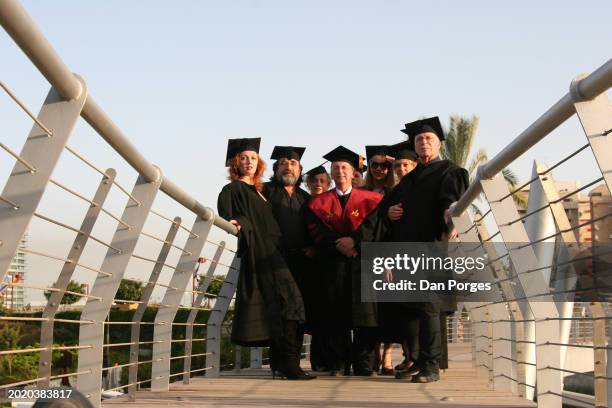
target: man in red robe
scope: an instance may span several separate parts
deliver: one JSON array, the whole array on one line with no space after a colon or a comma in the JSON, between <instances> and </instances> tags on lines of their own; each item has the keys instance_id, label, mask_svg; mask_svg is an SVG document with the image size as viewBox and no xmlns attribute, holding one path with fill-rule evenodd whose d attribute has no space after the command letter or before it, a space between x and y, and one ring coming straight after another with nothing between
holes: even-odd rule
<instances>
[{"instance_id":1,"label":"man in red robe","mask_svg":"<svg viewBox=\"0 0 612 408\"><path fill-rule=\"evenodd\" d=\"M354 374L364 376L373 375L373 364L375 339L372 328L376 326L376 303L361 302L359 245L363 239L369 240L374 231L376 208L382 197L382 195L351 186L355 170L360 167L363 157L340 145L323 157L331 162L331 176L335 184L335 189L326 192L309 201L308 228L316 247L316 252L323 276L319 286L321 292L319 299L325 312L320 323L329 346L330 375L348 375L352 364ZM351 341L351 328L354 332Z\"/></svg>"}]
</instances>

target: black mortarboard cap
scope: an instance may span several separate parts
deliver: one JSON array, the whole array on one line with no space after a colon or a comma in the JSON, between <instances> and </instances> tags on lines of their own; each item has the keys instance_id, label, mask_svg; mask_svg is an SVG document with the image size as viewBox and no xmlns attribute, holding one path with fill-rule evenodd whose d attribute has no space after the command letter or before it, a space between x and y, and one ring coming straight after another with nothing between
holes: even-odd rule
<instances>
[{"instance_id":1,"label":"black mortarboard cap","mask_svg":"<svg viewBox=\"0 0 612 408\"><path fill-rule=\"evenodd\" d=\"M406 159L416 161L417 156L414 150L413 144L409 141L404 141L399 143L389 146L388 154L396 160L402 159Z\"/></svg>"},{"instance_id":2,"label":"black mortarboard cap","mask_svg":"<svg viewBox=\"0 0 612 408\"><path fill-rule=\"evenodd\" d=\"M364 157L350 150L343 146L339 146L322 157L333 163L337 161L344 161L349 163L356 169L363 172L363 167Z\"/></svg>"},{"instance_id":3,"label":"black mortarboard cap","mask_svg":"<svg viewBox=\"0 0 612 408\"><path fill-rule=\"evenodd\" d=\"M438 117L437 116L429 118L422 119L409 123L405 124L405 129L400 130L404 133L408 135L410 141L414 142L414 139L416 135L427 132L432 132L436 134L441 141L444 140L444 132Z\"/></svg>"},{"instance_id":4,"label":"black mortarboard cap","mask_svg":"<svg viewBox=\"0 0 612 408\"><path fill-rule=\"evenodd\" d=\"M270 158L273 160L278 160L282 158L294 159L300 161L303 154L306 148L305 147L285 146L275 146L272 153Z\"/></svg>"},{"instance_id":5,"label":"black mortarboard cap","mask_svg":"<svg viewBox=\"0 0 612 408\"><path fill-rule=\"evenodd\" d=\"M368 163L374 155L381 155L385 156L388 154L387 151L389 146L385 145L368 145L370 146L365 146L366 150L366 155Z\"/></svg>"},{"instance_id":6,"label":"black mortarboard cap","mask_svg":"<svg viewBox=\"0 0 612 408\"><path fill-rule=\"evenodd\" d=\"M327 172L325 168L321 165L318 166L310 170L305 173L308 177L313 177L317 175L322 174Z\"/></svg>"},{"instance_id":7,"label":"black mortarboard cap","mask_svg":"<svg viewBox=\"0 0 612 408\"><path fill-rule=\"evenodd\" d=\"M242 138L238 139L228 139L228 143L226 159L226 166L228 166L231 159L236 155L244 151L254 151L259 153L261 138Z\"/></svg>"}]
</instances>

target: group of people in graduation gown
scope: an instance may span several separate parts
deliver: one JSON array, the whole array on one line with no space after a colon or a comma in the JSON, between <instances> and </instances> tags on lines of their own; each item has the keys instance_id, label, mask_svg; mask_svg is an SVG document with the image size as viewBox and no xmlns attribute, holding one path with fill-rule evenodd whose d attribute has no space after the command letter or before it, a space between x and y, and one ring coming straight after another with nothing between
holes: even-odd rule
<instances>
[{"instance_id":1,"label":"group of people in graduation gown","mask_svg":"<svg viewBox=\"0 0 612 408\"><path fill-rule=\"evenodd\" d=\"M293 379L311 379L316 377L303 371L299 366L304 330L312 335L311 360L314 368L327 370L333 375L372 375L378 371L377 344L382 341L389 352L391 342L402 343L406 355L404 377L416 382L438 381L442 346L440 342L440 309L438 305L413 303L385 305L361 301L360 244L366 241L429 242L447 239L453 235L447 208L462 195L468 184L467 172L439 156L439 149L444 136L438 118L430 118L406 124L409 141L392 146L368 146L368 169L365 186L355 186L356 175L364 170L364 158L341 145L324 156L331 164L331 177L321 165L305 174L312 197L300 188L302 177L301 158L305 148L278 146L273 150L274 174L268 183L261 182L265 166L259 155L259 139L231 139L228 144L227 164L231 181L219 194L218 213L238 228L238 252L241 262L231 339L238 344L248 346L270 345L270 364L275 377ZM388 175L392 168L403 176L395 188ZM336 186L329 191L331 178ZM415 164L415 150L420 162Z\"/></svg>"}]
</instances>

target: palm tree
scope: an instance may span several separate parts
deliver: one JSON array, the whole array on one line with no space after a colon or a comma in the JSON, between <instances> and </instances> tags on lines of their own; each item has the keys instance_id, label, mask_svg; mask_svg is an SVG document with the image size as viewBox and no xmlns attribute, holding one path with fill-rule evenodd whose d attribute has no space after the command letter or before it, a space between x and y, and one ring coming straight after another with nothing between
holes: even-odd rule
<instances>
[{"instance_id":1,"label":"palm tree","mask_svg":"<svg viewBox=\"0 0 612 408\"><path fill-rule=\"evenodd\" d=\"M450 117L449 129L445 129L445 141L442 146L441 151L444 157L457 165L466 169L470 176L470 182L472 181L478 166L487 161L488 157L485 149L480 149L470 158L473 143L475 138L475 134L479 124L479 117L475 114L470 118L453 114ZM518 178L512 170L505 168L502 173L510 188L513 190L518 186ZM513 194L514 202L520 206L526 207L526 200L524 196L519 194ZM483 214L476 205L472 204L471 207L475 214Z\"/></svg>"}]
</instances>

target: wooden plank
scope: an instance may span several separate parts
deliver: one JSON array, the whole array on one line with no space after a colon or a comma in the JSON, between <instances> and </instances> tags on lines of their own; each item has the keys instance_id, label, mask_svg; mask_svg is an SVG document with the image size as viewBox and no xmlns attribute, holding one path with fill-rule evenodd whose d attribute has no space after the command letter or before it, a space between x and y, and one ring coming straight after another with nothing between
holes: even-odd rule
<instances>
[{"instance_id":1,"label":"wooden plank","mask_svg":"<svg viewBox=\"0 0 612 408\"><path fill-rule=\"evenodd\" d=\"M217 407L269 406L282 407L359 407L382 406L390 408L442 405L449 408L486 407L496 408L535 407L533 402L522 399L507 392L500 392L489 389L488 378L476 376L476 369L472 367L470 344L450 345L449 346L449 369L442 374L439 382L427 384L414 384L387 376L369 377L337 377L321 376L311 381L272 380L268 370L243 370L239 373L226 373L220 377L208 379L204 377L192 378L191 384L187 385L177 382L171 384L169 392L157 392L141 391L137 393L136 401L127 405L134 408L149 408L158 406ZM119 398L105 401L102 406L111 408L126 404L126 398ZM396 349L394 362L400 361L400 352Z\"/></svg>"}]
</instances>

